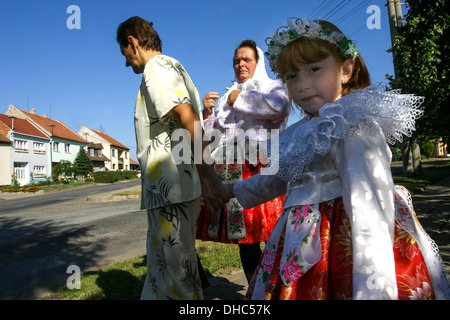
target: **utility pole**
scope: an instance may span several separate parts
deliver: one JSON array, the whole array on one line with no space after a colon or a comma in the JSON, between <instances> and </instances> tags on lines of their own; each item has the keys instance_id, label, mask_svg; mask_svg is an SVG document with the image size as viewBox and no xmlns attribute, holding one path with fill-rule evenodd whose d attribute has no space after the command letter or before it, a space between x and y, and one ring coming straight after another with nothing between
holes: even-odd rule
<instances>
[{"instance_id":1,"label":"utility pole","mask_svg":"<svg viewBox=\"0 0 450 320\"><path fill-rule=\"evenodd\" d=\"M401 5L401 0L387 0L387 4L389 17L390 32L391 38L391 44L394 48L394 44L396 35L396 28L397 28L403 25L403 17ZM394 73L397 86L400 86L400 79L395 63L394 59ZM393 54L394 56L394 51Z\"/></svg>"}]
</instances>

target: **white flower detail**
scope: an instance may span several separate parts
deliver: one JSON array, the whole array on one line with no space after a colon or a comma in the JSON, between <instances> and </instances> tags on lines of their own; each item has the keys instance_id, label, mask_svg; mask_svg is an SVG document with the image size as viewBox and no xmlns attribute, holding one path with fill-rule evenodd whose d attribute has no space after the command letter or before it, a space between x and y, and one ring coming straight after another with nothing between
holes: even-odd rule
<instances>
[{"instance_id":1,"label":"white flower detail","mask_svg":"<svg viewBox=\"0 0 450 320\"><path fill-rule=\"evenodd\" d=\"M349 58L356 59L358 52L351 40L347 40L342 33L325 29L317 22L305 18L301 19L295 18L287 19L287 26L283 26L272 32L270 37L265 40L268 47L266 54L270 65L273 71L276 71L276 61L282 48L291 42L301 37L316 38L324 40L332 44L336 45L340 55L345 59Z\"/></svg>"}]
</instances>

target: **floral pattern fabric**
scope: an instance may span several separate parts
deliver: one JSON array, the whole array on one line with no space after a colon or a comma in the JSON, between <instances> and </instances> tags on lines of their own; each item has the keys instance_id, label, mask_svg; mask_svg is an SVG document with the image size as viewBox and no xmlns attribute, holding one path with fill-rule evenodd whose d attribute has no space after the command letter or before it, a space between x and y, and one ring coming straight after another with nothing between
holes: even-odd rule
<instances>
[{"instance_id":1,"label":"floral pattern fabric","mask_svg":"<svg viewBox=\"0 0 450 320\"><path fill-rule=\"evenodd\" d=\"M195 247L195 228L201 204L200 197L190 202L181 203L159 208L147 210L149 227L147 241L147 273L143 290L141 294L141 299L150 300L172 300L176 299L191 300L198 300L203 299L203 295Z\"/></svg>"},{"instance_id":2,"label":"floral pattern fabric","mask_svg":"<svg viewBox=\"0 0 450 320\"><path fill-rule=\"evenodd\" d=\"M271 231L275 225L281 213L284 196L282 196L250 209L243 208L236 199L232 199L219 212L211 213L202 207L197 229L197 238L206 241L213 241L227 243L254 243L267 241ZM264 165L260 164L254 166L247 161L243 164L234 163L228 164L224 163L215 165L216 172L223 183L228 183L245 179L254 175L260 172L264 169Z\"/></svg>"},{"instance_id":3,"label":"floral pattern fabric","mask_svg":"<svg viewBox=\"0 0 450 320\"><path fill-rule=\"evenodd\" d=\"M249 287L247 295L250 299L299 300L346 300L353 299L353 261L351 224L343 206L342 197L313 206L305 205L289 208L285 208L279 221L266 245L258 268ZM393 247L398 295L399 300L431 300L436 298L426 263L417 242L413 236L400 226L396 219ZM319 257L312 265L304 264L297 251L290 249L299 247L303 250L319 243ZM397 212L397 217L404 221L415 216L414 211ZM310 230L306 235L299 230Z\"/></svg>"},{"instance_id":4,"label":"floral pattern fabric","mask_svg":"<svg viewBox=\"0 0 450 320\"><path fill-rule=\"evenodd\" d=\"M203 299L201 282L198 271L198 262L195 247L195 227L201 205L200 199L201 186L196 167L193 160L180 163L174 160L172 152L183 139L172 141L172 132L183 127L179 121L170 111L175 107L182 104L191 104L202 120L200 101L197 91L189 76L181 64L173 58L163 55L157 55L146 63L135 106L135 126L137 146L137 156L142 172L142 198L141 209L147 209L149 227L147 237L147 274L141 297L143 299Z\"/></svg>"},{"instance_id":5,"label":"floral pattern fabric","mask_svg":"<svg viewBox=\"0 0 450 320\"><path fill-rule=\"evenodd\" d=\"M188 161L181 163L176 163L173 158L172 151L180 143L186 142L181 139L177 141L171 139L173 131L180 129L181 125L177 118L170 113L171 109L181 104L191 104L202 120L200 100L198 93L192 81L182 65L176 59L163 55L157 55L148 61L145 67L141 84L136 101L135 112L135 125L137 145L137 158L142 169L143 197L142 208L151 209L185 201L190 201L200 196L201 192L201 186L196 167L192 158Z\"/></svg>"}]
</instances>

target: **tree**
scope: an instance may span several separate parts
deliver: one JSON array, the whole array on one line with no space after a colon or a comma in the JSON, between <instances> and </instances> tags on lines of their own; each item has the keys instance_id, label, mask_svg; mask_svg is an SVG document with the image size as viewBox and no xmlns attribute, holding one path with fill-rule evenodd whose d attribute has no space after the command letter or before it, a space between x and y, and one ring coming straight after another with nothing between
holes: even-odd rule
<instances>
[{"instance_id":1,"label":"tree","mask_svg":"<svg viewBox=\"0 0 450 320\"><path fill-rule=\"evenodd\" d=\"M74 167L70 161L66 160L62 160L52 168L52 177L54 181L67 183L73 177Z\"/></svg>"},{"instance_id":2,"label":"tree","mask_svg":"<svg viewBox=\"0 0 450 320\"><path fill-rule=\"evenodd\" d=\"M406 146L410 147L416 143L418 135L439 139L442 138L447 142L450 136L450 105L449 101L450 89L450 83L448 78L449 60L448 28L450 19L445 6L445 0L428 1L424 0L408 0L409 9L403 25L397 28L395 41L392 50L394 58L394 62L400 81L390 82L401 88L403 93L412 93L426 98L421 107L424 111L424 115L416 123L417 130L412 138L406 141ZM417 175L414 169L410 174ZM411 162L409 158L405 162Z\"/></svg>"},{"instance_id":3,"label":"tree","mask_svg":"<svg viewBox=\"0 0 450 320\"><path fill-rule=\"evenodd\" d=\"M76 170L76 175L88 176L87 175L88 173L93 171L93 166L92 162L89 158L84 148L82 147L81 147L75 159L74 163Z\"/></svg>"}]
</instances>

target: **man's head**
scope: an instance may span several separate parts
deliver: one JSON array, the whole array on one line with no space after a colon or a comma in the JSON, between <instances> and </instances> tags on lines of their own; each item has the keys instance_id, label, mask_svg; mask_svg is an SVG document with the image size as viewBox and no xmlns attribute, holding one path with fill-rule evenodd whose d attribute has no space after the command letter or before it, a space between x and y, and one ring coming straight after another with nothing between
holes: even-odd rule
<instances>
[{"instance_id":1,"label":"man's head","mask_svg":"<svg viewBox=\"0 0 450 320\"><path fill-rule=\"evenodd\" d=\"M149 58L155 54L160 54L162 50L162 44L158 34L153 28L153 23L149 22L146 20L136 16L128 19L119 25L117 32L117 42L119 43L121 52L126 57L126 66L132 66L134 73L142 73L144 69L145 65Z\"/></svg>"}]
</instances>

